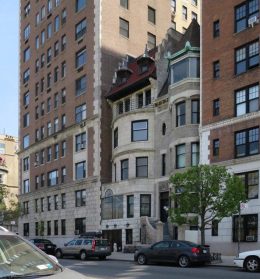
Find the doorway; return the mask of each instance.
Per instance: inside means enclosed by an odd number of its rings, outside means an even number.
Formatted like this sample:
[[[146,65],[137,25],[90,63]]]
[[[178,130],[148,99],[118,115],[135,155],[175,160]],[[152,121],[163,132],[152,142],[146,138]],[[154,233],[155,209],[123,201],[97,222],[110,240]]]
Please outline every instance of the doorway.
[[[118,251],[122,251],[122,230],[118,229],[119,230],[103,230],[102,233],[103,237],[108,240],[111,246],[111,251],[114,251],[114,245],[116,242],[117,250]]]
[[[160,195],[160,221],[164,223],[166,223],[168,219],[168,210],[165,210],[169,208],[169,192],[161,192]]]

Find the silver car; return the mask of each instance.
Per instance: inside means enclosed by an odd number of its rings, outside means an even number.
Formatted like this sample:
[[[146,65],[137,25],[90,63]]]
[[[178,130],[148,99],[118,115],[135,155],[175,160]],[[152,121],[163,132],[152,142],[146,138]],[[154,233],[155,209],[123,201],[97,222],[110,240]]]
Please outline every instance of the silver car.
[[[101,260],[105,260],[107,256],[111,255],[111,248],[109,244],[107,239],[87,238],[82,237],[84,238],[80,238],[74,239],[70,241],[63,246],[56,249],[56,254],[55,254],[57,258],[60,258],[68,256],[73,256],[78,257],[82,260],[86,260],[89,257],[97,257]]]
[[[0,227],[0,279],[9,278],[45,278],[56,279],[60,278],[65,279],[65,278],[72,279],[70,278],[82,279],[88,278],[81,274],[63,267],[58,263],[56,258],[52,256],[49,256],[28,241],[19,236],[15,234],[10,232],[2,227]]]

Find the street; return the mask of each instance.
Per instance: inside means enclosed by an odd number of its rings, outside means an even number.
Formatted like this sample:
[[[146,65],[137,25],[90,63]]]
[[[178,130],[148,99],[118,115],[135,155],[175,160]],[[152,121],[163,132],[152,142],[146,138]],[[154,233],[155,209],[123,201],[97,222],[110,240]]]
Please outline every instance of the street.
[[[198,266],[185,269],[169,265],[151,265],[139,266],[133,262],[112,260],[102,261],[91,259],[84,262],[73,259],[61,259],[59,261],[62,265],[92,278],[129,278],[133,279],[144,278],[153,278],[168,279],[172,278],[183,279],[189,278],[196,279],[202,279],[207,278],[214,279],[216,278],[241,279],[259,278],[259,273],[254,274],[248,273],[238,268],[232,267]]]

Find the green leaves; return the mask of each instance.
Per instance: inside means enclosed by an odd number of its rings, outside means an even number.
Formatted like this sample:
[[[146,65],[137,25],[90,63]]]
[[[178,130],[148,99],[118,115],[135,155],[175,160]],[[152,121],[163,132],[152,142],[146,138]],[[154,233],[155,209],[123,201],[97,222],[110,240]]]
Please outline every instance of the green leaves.
[[[231,216],[237,212],[240,202],[245,202],[246,199],[244,186],[240,178],[227,172],[226,168],[222,166],[208,165],[200,165],[198,166],[189,168],[185,173],[178,173],[171,177],[170,180],[173,185],[173,192],[171,197],[174,203],[174,207],[170,211],[170,217],[173,223],[175,223],[179,225],[188,224],[197,220],[197,224],[202,233],[202,237],[204,237],[204,229],[211,227],[212,221],[217,220],[221,221],[225,217]],[[202,239],[202,243],[204,243],[206,239]]]

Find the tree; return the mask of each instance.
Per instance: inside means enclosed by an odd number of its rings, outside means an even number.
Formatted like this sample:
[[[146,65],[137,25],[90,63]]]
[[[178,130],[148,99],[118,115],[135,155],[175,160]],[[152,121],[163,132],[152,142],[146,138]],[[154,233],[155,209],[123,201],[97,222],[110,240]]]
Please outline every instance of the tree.
[[[196,224],[201,232],[201,244],[205,244],[205,230],[210,229],[214,220],[220,221],[225,217],[229,217],[238,212],[240,203],[246,201],[245,191],[244,186],[241,180],[238,176],[228,173],[225,167],[212,165],[201,165],[189,168],[186,172],[176,174],[170,178],[171,183],[173,184],[174,190],[171,195],[171,198],[175,204],[174,208],[171,208],[169,214],[172,222],[179,225],[188,224]]]

